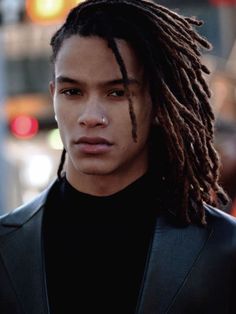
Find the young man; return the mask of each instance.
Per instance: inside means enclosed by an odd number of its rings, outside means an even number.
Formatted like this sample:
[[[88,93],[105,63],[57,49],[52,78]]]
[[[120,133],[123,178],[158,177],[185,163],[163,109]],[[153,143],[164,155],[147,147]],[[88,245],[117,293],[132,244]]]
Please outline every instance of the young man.
[[[213,145],[213,130],[214,118],[209,102],[210,92],[203,77],[203,72],[208,73],[207,69],[201,62],[200,48],[210,48],[209,42],[199,36],[194,27],[202,23],[196,20],[179,15],[162,6],[143,0],[88,0],[79,5],[70,12],[65,23],[52,38],[54,77],[50,85],[57,121],[64,147],[57,180],[35,200],[1,219],[0,232],[0,312],[5,314],[74,313],[145,314],[236,313],[234,297],[236,289],[236,220],[215,207],[224,204],[228,199],[218,183],[219,167],[218,156]]]

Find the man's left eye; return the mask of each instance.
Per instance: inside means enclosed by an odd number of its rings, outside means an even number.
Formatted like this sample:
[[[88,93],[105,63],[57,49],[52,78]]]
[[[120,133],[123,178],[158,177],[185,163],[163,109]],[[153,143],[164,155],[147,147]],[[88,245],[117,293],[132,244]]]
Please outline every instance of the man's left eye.
[[[116,90],[109,92],[109,96],[120,97],[124,97],[125,95],[125,91],[123,90]]]

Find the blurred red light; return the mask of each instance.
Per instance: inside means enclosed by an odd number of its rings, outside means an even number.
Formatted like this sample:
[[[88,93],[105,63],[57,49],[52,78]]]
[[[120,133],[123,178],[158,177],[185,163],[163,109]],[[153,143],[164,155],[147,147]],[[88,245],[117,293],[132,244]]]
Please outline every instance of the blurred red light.
[[[12,119],[11,124],[10,122],[10,127],[12,134],[18,138],[25,139],[31,138],[37,134],[38,130],[38,120],[34,117],[26,115],[21,115]]]

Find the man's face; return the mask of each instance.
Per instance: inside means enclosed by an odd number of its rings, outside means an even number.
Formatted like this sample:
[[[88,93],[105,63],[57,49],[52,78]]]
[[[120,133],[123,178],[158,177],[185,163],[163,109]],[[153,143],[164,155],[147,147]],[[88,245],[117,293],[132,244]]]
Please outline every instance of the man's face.
[[[68,154],[67,167],[67,176],[78,177],[96,175],[108,176],[115,175],[118,179],[124,176],[132,178],[133,174],[137,177],[142,175],[147,169],[147,142],[151,121],[151,103],[147,87],[144,81],[144,71],[131,47],[125,40],[116,40],[121,55],[124,61],[130,82],[129,88],[137,121],[137,143],[134,142],[131,133],[132,126],[130,119],[128,101],[125,95],[121,72],[114,55],[112,51],[108,46],[106,41],[98,37],[82,37],[74,35],[64,41],[59,51],[55,64],[55,82],[51,82],[50,86],[53,97],[55,111],[62,140]]]

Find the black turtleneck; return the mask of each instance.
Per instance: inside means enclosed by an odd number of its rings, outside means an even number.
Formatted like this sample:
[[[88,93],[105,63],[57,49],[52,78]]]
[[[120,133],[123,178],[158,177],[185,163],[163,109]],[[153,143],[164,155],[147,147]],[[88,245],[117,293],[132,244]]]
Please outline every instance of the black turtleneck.
[[[50,196],[44,217],[44,240],[46,268],[48,291],[51,314],[68,313],[75,313],[92,314],[96,313],[111,314],[133,314],[135,310],[145,265],[149,245],[156,217],[155,193],[148,175],[144,175],[123,190],[110,196],[100,197],[82,193],[73,188],[65,178],[61,180],[58,189]]]

